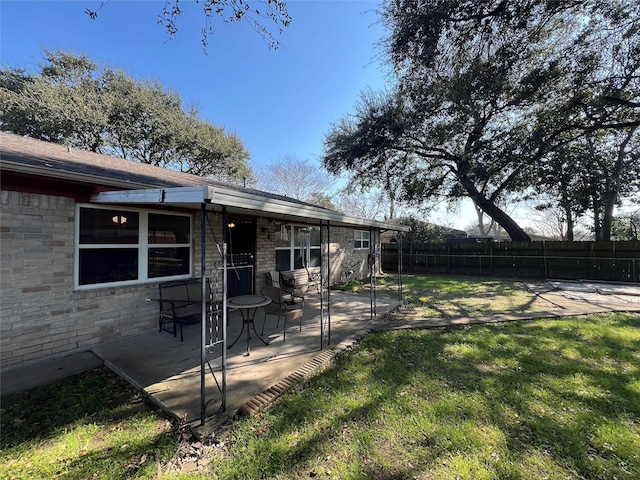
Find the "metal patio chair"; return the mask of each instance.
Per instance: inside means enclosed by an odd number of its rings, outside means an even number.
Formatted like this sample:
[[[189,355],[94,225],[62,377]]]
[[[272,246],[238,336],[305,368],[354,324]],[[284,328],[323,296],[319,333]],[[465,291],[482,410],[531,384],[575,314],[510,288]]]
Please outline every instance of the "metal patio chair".
[[[303,301],[298,303],[292,303],[292,301],[287,299],[288,296],[281,288],[272,286],[266,286],[261,289],[260,293],[265,296],[269,297],[273,302],[264,307],[265,311],[265,319],[263,325],[261,334],[264,334],[264,330],[267,320],[267,316],[272,315],[277,316],[277,321],[276,328],[279,327],[280,318],[282,318],[284,323],[283,334],[283,342],[286,341],[286,337],[287,323],[295,320],[299,320],[299,332],[302,328],[302,324],[304,305]]]

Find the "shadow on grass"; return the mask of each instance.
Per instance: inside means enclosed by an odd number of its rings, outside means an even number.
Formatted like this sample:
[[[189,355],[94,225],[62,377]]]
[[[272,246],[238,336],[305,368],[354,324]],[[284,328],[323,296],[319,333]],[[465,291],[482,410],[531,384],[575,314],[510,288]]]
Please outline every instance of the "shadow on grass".
[[[245,423],[236,439],[233,455],[215,468],[221,478],[233,478],[233,472],[244,472],[242,479],[282,475],[388,479],[438,475],[444,478],[531,478],[548,476],[558,478],[640,478],[640,422],[640,358],[637,354],[640,340],[640,316],[618,315],[527,322],[434,331],[392,332],[369,336],[354,354],[333,369],[307,382],[304,388],[284,397],[278,407]]]
[[[80,421],[94,422],[97,416],[103,420],[115,423],[147,407],[140,395],[134,388],[104,367],[100,367],[91,371],[72,376],[57,382],[23,392],[2,396],[2,414],[0,420],[3,434],[0,443],[2,449],[12,445],[38,438],[46,437],[55,431]]]
[[[508,312],[518,313],[538,310],[542,308],[554,308],[551,304],[546,304],[518,280],[477,277],[470,278],[457,276],[439,275],[422,276],[408,275],[403,278],[404,299],[412,306],[421,310],[424,317],[431,317],[435,316],[444,318],[461,317],[470,317]],[[397,292],[396,280],[386,279],[380,286],[380,290],[391,295]]]
[[[84,453],[69,461],[61,462],[61,471],[72,472],[71,478],[156,478],[158,471],[158,464],[168,459],[175,449],[168,440],[167,436],[163,434],[156,434],[145,438],[141,441],[97,449]]]
[[[152,407],[126,382],[103,366],[42,387],[2,397],[2,427],[0,475],[11,473],[12,478],[122,478],[134,476],[152,478],[157,474],[157,462],[168,459],[177,449],[170,423]]]

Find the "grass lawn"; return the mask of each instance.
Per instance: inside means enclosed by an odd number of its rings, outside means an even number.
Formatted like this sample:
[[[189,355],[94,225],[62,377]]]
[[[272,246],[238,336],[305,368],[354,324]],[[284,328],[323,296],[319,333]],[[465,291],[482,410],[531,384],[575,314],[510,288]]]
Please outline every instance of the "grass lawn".
[[[371,335],[334,367],[300,385],[263,413],[236,421],[208,459],[206,471],[189,475],[166,468],[167,462],[181,452],[180,435],[164,416],[148,407],[126,384],[101,368],[57,384],[2,398],[0,478],[190,478],[201,475],[207,478],[252,479],[262,478],[437,479],[616,479],[640,479],[640,314],[613,314],[561,319],[517,322],[466,328],[392,332]],[[459,297],[470,299],[479,292],[461,281]],[[421,298],[406,281],[404,293]]]
[[[428,276],[410,275],[403,275],[403,297],[411,308],[402,310],[400,313],[418,316],[422,318],[435,317],[447,318],[488,315],[508,312],[515,313],[553,310],[557,307],[531,292],[521,280],[489,277],[464,277],[449,275],[432,275]],[[397,276],[389,276],[378,280],[377,287],[381,293],[397,296]],[[369,285],[363,285],[366,289]]]
[[[86,479],[154,478],[160,465],[171,457],[177,449],[175,429],[163,414],[147,405],[139,394],[126,382],[105,368],[99,368],[49,385],[24,392],[3,396],[1,400],[0,479]]]
[[[640,479],[640,315],[617,314],[567,319],[511,323],[454,330],[394,332],[370,336],[338,366],[310,380],[266,412],[240,422],[234,431],[231,452],[214,463],[211,477],[232,478],[514,479],[521,478],[582,479]]]

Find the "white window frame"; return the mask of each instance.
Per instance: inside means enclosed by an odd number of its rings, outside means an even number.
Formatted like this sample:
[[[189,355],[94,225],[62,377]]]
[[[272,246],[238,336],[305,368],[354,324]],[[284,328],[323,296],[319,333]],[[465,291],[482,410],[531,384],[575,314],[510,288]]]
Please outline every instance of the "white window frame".
[[[287,223],[285,224],[279,224],[285,226],[288,230],[288,232],[291,237],[289,245],[284,247],[276,247],[276,251],[289,251],[289,268],[286,270],[293,270],[295,265],[296,254],[299,250],[303,249],[305,257],[303,263],[304,265],[309,266],[311,255],[311,250],[321,250],[321,242],[317,245],[312,245],[307,241],[305,245],[301,245],[295,241],[299,230],[307,228],[308,229],[314,228],[319,229],[319,227],[314,225],[294,224]]]
[[[354,250],[369,250],[371,243],[371,238],[370,231],[366,230],[354,230]]]
[[[148,209],[140,209],[113,205],[107,206],[82,203],[78,203],[75,209],[74,269],[73,277],[74,290],[87,290],[158,282],[191,278],[193,274],[193,215],[188,213],[172,212]],[[159,244],[163,248],[189,248],[189,264],[188,273],[180,275],[148,278],[148,253],[150,245],[148,241],[149,214],[189,217],[189,243],[164,244]],[[80,245],[80,212],[82,208],[109,210],[116,210],[124,212],[136,212],[139,216],[138,244],[94,244]],[[79,283],[79,263],[80,249],[98,249],[100,248],[111,248],[115,249],[134,248],[138,249],[138,279],[132,280],[81,285]],[[151,244],[151,248],[157,248],[158,244]]]

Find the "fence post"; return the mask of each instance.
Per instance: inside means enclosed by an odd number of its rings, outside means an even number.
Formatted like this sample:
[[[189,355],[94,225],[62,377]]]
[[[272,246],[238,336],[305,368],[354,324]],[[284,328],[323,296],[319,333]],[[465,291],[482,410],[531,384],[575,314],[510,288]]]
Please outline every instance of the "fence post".
[[[409,268],[410,273],[413,273],[414,272],[413,263],[414,259],[413,250],[413,243],[412,241],[409,245],[409,260],[410,270]]]
[[[594,272],[596,268],[595,249],[595,242],[591,242],[590,247],[590,253],[592,269],[590,269],[590,280],[594,278],[593,272]]]
[[[489,243],[489,259],[490,257],[489,267],[490,275],[494,275],[494,255],[493,242]]]

